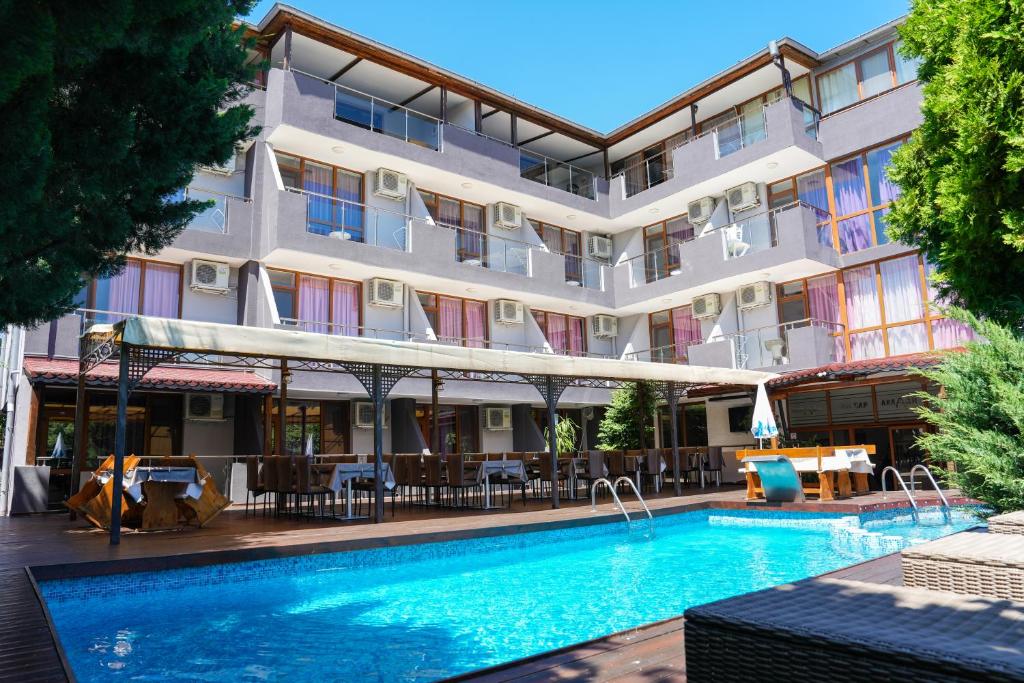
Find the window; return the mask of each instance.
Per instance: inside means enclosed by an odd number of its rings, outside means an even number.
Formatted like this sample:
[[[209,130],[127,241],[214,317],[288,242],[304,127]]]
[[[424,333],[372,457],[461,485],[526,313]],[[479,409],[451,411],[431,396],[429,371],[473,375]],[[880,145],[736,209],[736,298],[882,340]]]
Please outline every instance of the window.
[[[677,428],[678,444],[680,448],[706,447],[708,443],[708,433],[706,403],[678,403]],[[667,448],[671,446],[671,428],[667,406],[660,406],[659,411],[662,439],[661,444]],[[686,467],[686,455],[681,453],[681,464]]]
[[[651,349],[651,360],[657,362],[688,363],[688,350],[690,346],[703,343],[703,336],[699,320],[693,319],[691,306],[687,305],[676,308],[649,314]]]
[[[658,223],[644,227],[644,252],[646,280],[650,282],[662,279],[680,267],[679,251],[676,245],[692,240],[695,236],[694,226],[688,221],[687,216],[683,215]]]
[[[537,223],[534,227],[538,235],[552,253],[565,255],[565,278],[567,282],[583,284],[582,243],[581,233],[573,230],[544,223]]]
[[[814,208],[817,215],[818,225],[818,239],[819,243],[829,247],[833,246],[832,226],[828,209],[829,205],[829,198],[826,179],[826,170],[822,168],[791,178],[775,182],[769,185],[769,205],[771,209],[780,208],[796,201],[802,202]]]
[[[438,443],[441,455],[460,453],[480,453],[479,436],[479,408],[475,406],[459,405],[439,405],[437,418],[438,428]],[[425,441],[429,444],[433,442],[431,431],[433,422],[432,405],[419,403],[416,407],[416,417]]]
[[[431,217],[439,224],[456,230],[456,244],[457,260],[461,262],[473,262],[480,266],[486,258],[487,237],[486,232],[484,207],[457,199],[422,190],[419,190],[420,195]]]
[[[346,240],[364,242],[363,174],[292,155],[275,153],[284,186],[307,193],[307,231],[319,235],[339,234]]]
[[[285,271],[267,269],[279,315],[283,322],[294,324],[305,331],[348,336],[359,336],[361,325],[361,306],[362,298],[361,283],[339,279],[308,275]]]
[[[584,318],[575,316],[536,310],[531,310],[535,320],[545,336],[554,353],[575,356],[583,356],[586,352],[586,326]]]
[[[92,284],[89,308],[114,313],[142,315],[167,318],[180,318],[182,269],[181,265],[129,259],[121,272],[115,276],[96,279]],[[97,315],[97,322],[113,323],[123,319],[124,315],[108,315]]]
[[[464,346],[472,348],[486,348],[488,331],[487,308],[486,302],[425,292],[417,292],[418,299],[430,327],[438,341],[448,344]]]
[[[310,449],[313,455],[351,453],[350,442],[350,402],[342,401],[288,400],[285,416],[285,453],[289,455],[305,455]],[[280,400],[274,399],[271,418],[271,442],[274,452],[278,453],[277,430],[279,423]]]
[[[901,145],[903,141],[896,141],[868,151],[830,165],[829,172],[832,183],[832,197],[834,221],[833,232],[841,253],[850,253],[888,242],[885,218],[891,204],[899,195],[899,188],[888,179],[886,171],[892,155]]]
[[[817,77],[818,92],[822,113],[827,114],[887,91],[895,87],[916,79],[918,60],[908,60],[899,53],[903,41],[897,41],[840,66]]]

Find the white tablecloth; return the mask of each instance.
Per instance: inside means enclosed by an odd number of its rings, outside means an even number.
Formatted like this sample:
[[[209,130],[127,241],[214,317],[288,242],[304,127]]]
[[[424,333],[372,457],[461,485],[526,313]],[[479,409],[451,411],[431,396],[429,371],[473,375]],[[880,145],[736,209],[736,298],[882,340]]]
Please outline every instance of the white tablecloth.
[[[845,471],[869,474],[873,473],[874,466],[870,461],[864,449],[836,449],[834,455],[821,457],[821,471],[825,472],[834,471]],[[800,457],[790,459],[798,473],[818,472],[818,457]],[[745,463],[745,470],[749,472],[757,471],[754,463]],[[764,455],[773,455],[772,451],[765,451]]]
[[[835,453],[838,455],[842,453],[849,459],[850,465],[850,471],[854,473],[871,474],[874,472],[874,466],[871,462],[865,449],[836,449]]]
[[[522,460],[490,460],[479,462],[477,468],[477,482],[482,484],[487,476],[500,473],[509,479],[517,479],[523,483],[528,483],[528,475],[524,464]]]
[[[374,463],[333,463],[328,467],[322,465],[318,467],[322,483],[337,494],[343,490],[347,481],[358,478],[374,479]],[[396,484],[392,470],[388,463],[383,463],[382,473],[385,487],[389,490],[394,488]]]
[[[169,482],[175,482],[184,484],[183,491],[178,497],[196,500],[202,495],[203,485],[199,482],[196,469],[191,467],[138,467],[125,473],[124,482],[124,488],[127,495],[138,504],[143,498],[142,484],[146,481]]]

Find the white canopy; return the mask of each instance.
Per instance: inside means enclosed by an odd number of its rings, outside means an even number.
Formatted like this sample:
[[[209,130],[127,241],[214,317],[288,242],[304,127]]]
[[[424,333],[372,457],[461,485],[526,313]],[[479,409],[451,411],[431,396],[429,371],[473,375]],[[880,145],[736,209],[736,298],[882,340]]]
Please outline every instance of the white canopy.
[[[223,355],[341,363],[364,363],[474,372],[526,375],[545,375],[630,381],[672,381],[677,383],[757,386],[777,375],[771,373],[748,370],[595,358],[462,347],[439,344],[330,335],[309,332],[146,317],[129,317],[113,327],[121,343],[144,348]]]

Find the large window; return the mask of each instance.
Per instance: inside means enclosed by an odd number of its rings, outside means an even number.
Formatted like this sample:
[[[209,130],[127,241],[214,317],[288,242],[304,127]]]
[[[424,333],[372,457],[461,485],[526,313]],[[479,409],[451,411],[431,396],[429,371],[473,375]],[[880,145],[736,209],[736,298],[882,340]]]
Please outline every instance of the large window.
[[[770,184],[768,188],[769,196],[769,207],[773,210],[799,201],[814,207],[818,223],[818,242],[827,246],[833,246],[832,224],[830,219],[828,194],[825,169],[821,168],[807,173]]]
[[[699,320],[693,319],[691,306],[687,305],[672,309],[653,313],[649,316],[651,355],[650,361],[661,362],[688,363],[688,350],[690,346],[704,342]]]
[[[417,292],[418,299],[426,318],[438,341],[449,344],[477,348],[485,348],[487,344],[488,326],[486,302],[426,292]]]
[[[695,229],[685,214],[645,227],[643,232],[644,238],[644,267],[647,282],[652,282],[663,278],[680,268],[679,250],[677,245],[695,238]]]
[[[439,405],[437,418],[438,426],[438,442],[441,455],[460,453],[480,453],[479,407],[469,405]],[[424,438],[429,446],[432,442],[432,405],[417,404],[416,409],[417,420]]]
[[[87,308],[113,313],[143,315],[167,318],[180,318],[182,269],[181,265],[129,259],[121,273],[111,277],[96,279],[91,285]],[[97,315],[97,321],[112,323],[122,319],[124,315]]]
[[[903,142],[896,141],[829,165],[829,173],[831,178],[834,222],[834,237],[841,253],[848,253],[889,242],[886,232],[886,217],[890,205],[899,195],[899,187],[889,180],[886,171],[892,155]]]
[[[352,452],[350,440],[350,402],[342,401],[288,400],[285,418],[285,453],[289,455],[306,455],[311,451],[313,455],[326,454],[344,454]],[[271,441],[275,453],[278,453],[277,430],[279,423],[280,400],[274,399],[271,420]]]
[[[268,270],[279,317],[284,321],[296,324],[305,331],[349,336],[359,336],[361,327],[361,303],[362,299],[361,284],[353,281],[309,275],[280,270]]]
[[[478,265],[482,264],[486,258],[487,239],[484,207],[457,199],[422,190],[419,193],[430,215],[437,223],[456,230],[456,243],[457,259],[461,262],[472,262]]]
[[[677,409],[677,434],[679,447],[705,447],[709,445],[708,436],[707,413],[705,402],[698,403],[679,403]],[[667,448],[671,446],[671,425],[669,419],[669,412],[667,406],[662,406],[658,409],[662,445]]]
[[[564,255],[565,259],[565,277],[567,282],[583,283],[582,254],[582,238],[580,232],[544,223],[539,223],[534,226],[538,235],[551,252]]]
[[[818,76],[817,87],[822,114],[827,114],[874,96],[917,78],[917,61],[904,58],[900,53],[902,41],[898,41],[855,59]]]
[[[534,318],[552,349],[555,353],[576,356],[584,355],[586,351],[586,326],[585,319],[581,317],[531,309]]]
[[[307,192],[307,231],[322,235],[340,235],[342,239],[364,242],[363,174],[291,155],[275,153],[284,186]]]

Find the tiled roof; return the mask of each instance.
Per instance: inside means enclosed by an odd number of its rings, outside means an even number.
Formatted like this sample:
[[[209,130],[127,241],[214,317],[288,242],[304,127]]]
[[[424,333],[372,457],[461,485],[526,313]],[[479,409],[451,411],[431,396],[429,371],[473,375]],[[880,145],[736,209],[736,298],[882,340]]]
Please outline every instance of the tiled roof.
[[[204,368],[164,366],[156,366],[148,372],[139,384],[139,389],[147,389],[244,393],[271,393],[277,388],[275,383],[250,371]],[[51,359],[27,356],[24,360],[24,370],[31,382],[72,385],[77,383],[78,361],[74,359]],[[116,387],[118,377],[118,365],[110,363],[104,363],[90,370],[87,376],[87,385],[91,387]]]
[[[789,372],[769,381],[766,386],[774,389],[812,381],[832,381],[881,373],[905,371],[912,368],[931,368],[941,361],[943,352],[927,352],[893,357],[833,363],[813,368]]]

